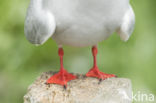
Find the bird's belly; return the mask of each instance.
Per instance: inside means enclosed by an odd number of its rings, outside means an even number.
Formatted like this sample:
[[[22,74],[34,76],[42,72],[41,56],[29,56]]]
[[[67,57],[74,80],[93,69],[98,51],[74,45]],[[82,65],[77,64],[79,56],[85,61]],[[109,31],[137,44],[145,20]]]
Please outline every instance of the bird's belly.
[[[56,21],[56,31],[54,35],[53,34],[53,38],[58,44],[62,45],[79,46],[84,46],[95,45],[99,42],[105,39],[120,26],[121,20],[129,4],[128,5],[128,0],[122,0],[123,3],[117,3],[122,1],[120,0],[99,0],[97,3],[97,0],[54,0],[53,5],[51,9],[53,14],[54,14]]]
[[[81,26],[81,27],[75,25],[73,26],[65,29],[67,30],[63,31],[59,30],[59,28],[57,28],[56,32],[53,36],[53,39],[58,43],[56,44],[63,45],[75,46],[79,47],[90,46],[96,45],[99,42],[103,40],[107,39],[107,38],[112,32],[109,31],[103,28],[99,28],[101,27],[95,29],[94,27],[85,27]]]

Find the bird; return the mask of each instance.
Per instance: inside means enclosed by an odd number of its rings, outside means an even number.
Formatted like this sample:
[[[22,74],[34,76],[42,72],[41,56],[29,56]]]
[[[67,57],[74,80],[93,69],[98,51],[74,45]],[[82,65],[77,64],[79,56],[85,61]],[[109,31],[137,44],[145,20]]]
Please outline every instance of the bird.
[[[75,47],[86,47],[91,46],[92,48],[93,62],[93,66],[86,74],[87,77],[92,77],[97,78],[100,80],[104,80],[108,78],[117,77],[113,74],[108,74],[100,71],[97,64],[97,58],[98,50],[97,46],[99,42],[105,40],[109,37],[115,32],[120,36],[121,40],[127,41],[133,32],[135,24],[135,14],[133,9],[130,3],[130,0],[30,0],[30,1],[25,20],[24,30],[27,40],[31,43],[35,45],[41,45],[45,43],[50,37],[57,43],[58,47],[58,54],[60,58],[60,70],[46,81],[47,84],[56,84],[61,85],[66,87],[69,81],[77,79],[77,77],[66,70],[63,65],[63,59],[64,53],[63,46],[65,45]]]

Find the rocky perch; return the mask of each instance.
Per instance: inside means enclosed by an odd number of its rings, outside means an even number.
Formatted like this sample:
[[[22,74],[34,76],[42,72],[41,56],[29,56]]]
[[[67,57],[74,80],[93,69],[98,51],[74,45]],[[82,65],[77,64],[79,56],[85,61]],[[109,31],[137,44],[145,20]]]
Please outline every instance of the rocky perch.
[[[28,89],[27,93],[24,97],[24,103],[132,103],[132,93],[131,82],[129,79],[121,78],[112,78],[104,80],[103,81],[99,83],[99,80],[95,78],[86,77],[85,75],[79,74],[74,74],[77,75],[78,79],[70,81],[68,84],[68,87],[65,89],[61,86],[60,85],[52,84],[47,85],[46,82],[47,79],[55,73],[56,72],[47,72],[42,74],[41,75]]]

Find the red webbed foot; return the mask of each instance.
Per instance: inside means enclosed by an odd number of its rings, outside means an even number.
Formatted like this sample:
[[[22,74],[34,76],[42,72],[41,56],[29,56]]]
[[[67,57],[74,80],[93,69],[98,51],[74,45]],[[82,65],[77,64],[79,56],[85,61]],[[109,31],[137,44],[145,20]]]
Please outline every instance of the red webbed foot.
[[[47,80],[47,84],[57,84],[61,85],[65,87],[67,87],[67,83],[72,80],[76,79],[76,76],[69,73],[64,69],[61,71],[60,71],[56,74],[55,74]]]
[[[99,80],[104,80],[108,78],[116,77],[116,75],[112,74],[107,74],[100,71],[99,71],[98,67],[95,67],[91,69],[86,75],[88,77],[95,77],[101,79]]]

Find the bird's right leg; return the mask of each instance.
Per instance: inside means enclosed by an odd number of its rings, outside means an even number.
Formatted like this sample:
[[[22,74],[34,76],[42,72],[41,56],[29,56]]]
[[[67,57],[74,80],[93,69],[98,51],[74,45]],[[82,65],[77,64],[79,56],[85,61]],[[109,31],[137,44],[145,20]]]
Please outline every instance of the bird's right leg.
[[[63,58],[64,52],[62,47],[60,48],[59,48],[58,52],[60,59],[60,71],[56,74],[55,74],[47,80],[47,84],[57,84],[61,85],[65,87],[67,86],[67,82],[72,80],[76,79],[76,76],[69,73],[64,69],[63,62]]]
[[[93,56],[94,64],[93,66],[86,75],[88,77],[95,77],[100,79],[100,81],[108,78],[116,77],[116,75],[112,74],[107,74],[100,71],[97,65],[97,57],[96,59],[98,51],[98,50],[96,46],[93,46],[92,48],[92,52]]]

